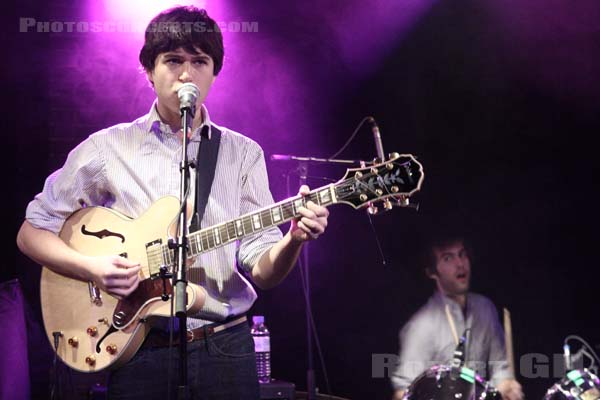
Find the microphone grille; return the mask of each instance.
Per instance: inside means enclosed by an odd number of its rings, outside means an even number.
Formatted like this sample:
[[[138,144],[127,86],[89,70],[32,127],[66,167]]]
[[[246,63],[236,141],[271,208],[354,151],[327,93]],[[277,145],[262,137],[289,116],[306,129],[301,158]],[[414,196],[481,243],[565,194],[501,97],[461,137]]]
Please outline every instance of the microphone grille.
[[[181,100],[184,96],[188,96],[190,95],[196,98],[199,96],[199,89],[194,83],[188,82],[186,83],[185,83],[178,89],[177,94],[178,92],[178,96]]]

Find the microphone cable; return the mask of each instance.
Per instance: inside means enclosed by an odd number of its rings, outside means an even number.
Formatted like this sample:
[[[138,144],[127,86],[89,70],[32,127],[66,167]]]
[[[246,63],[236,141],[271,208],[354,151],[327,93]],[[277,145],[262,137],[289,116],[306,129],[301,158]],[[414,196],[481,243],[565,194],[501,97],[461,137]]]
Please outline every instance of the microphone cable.
[[[370,120],[372,118],[371,116],[367,116],[362,119],[348,139],[340,149],[328,158],[329,159],[333,159],[339,156],[347,147],[354,139],[366,121]]]

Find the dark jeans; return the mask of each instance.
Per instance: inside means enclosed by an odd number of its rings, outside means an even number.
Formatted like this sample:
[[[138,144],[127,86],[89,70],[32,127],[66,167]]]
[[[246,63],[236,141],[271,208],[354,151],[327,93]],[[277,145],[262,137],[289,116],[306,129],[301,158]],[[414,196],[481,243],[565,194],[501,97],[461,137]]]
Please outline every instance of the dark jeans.
[[[188,366],[188,400],[258,400],[260,396],[255,362],[254,345],[249,326],[245,323],[238,325],[217,333],[207,338],[187,344]],[[172,350],[171,397],[168,396],[168,379],[169,347],[148,348],[143,346],[129,363],[110,374],[108,388],[108,399],[113,400],[158,400],[177,399],[179,349],[175,345]]]

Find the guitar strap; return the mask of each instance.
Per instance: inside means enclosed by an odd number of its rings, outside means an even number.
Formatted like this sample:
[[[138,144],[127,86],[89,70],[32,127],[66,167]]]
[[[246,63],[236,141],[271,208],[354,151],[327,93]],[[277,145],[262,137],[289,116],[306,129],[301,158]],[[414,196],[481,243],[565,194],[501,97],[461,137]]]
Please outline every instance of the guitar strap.
[[[220,130],[211,124],[211,134],[209,139],[209,128],[206,124],[201,131],[201,140],[199,146],[196,170],[196,196],[195,201],[194,214],[190,224],[190,231],[199,230],[202,219],[204,215],[215,173],[219,147],[222,134]]]

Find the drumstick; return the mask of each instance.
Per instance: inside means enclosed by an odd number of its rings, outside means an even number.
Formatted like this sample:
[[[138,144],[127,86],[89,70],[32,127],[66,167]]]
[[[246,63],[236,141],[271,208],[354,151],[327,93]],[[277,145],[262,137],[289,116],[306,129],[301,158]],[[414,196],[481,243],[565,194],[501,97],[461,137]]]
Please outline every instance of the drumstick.
[[[448,320],[451,330],[452,333],[455,340],[455,344],[458,345],[459,341],[454,322],[450,312],[450,309],[448,304],[446,304],[445,307],[446,316]]]
[[[504,322],[505,340],[506,352],[506,356],[509,368],[509,370],[513,377],[515,377],[514,357],[512,335],[512,330],[510,313],[507,308],[503,308]]]

